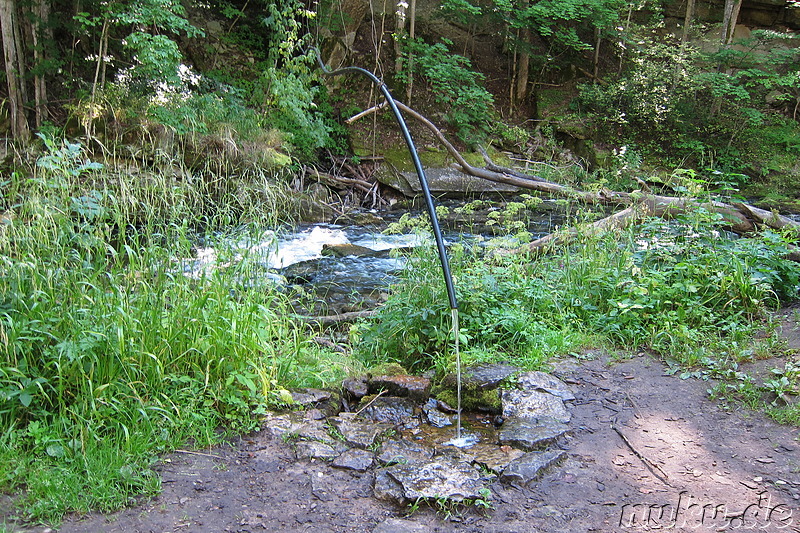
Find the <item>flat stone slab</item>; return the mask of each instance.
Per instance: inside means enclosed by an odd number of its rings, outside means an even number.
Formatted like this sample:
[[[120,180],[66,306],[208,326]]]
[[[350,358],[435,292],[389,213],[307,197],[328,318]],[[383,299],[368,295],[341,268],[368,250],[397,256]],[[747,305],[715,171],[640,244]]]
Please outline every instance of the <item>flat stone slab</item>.
[[[480,442],[471,447],[461,451],[465,455],[471,455],[471,462],[479,464],[498,475],[505,470],[511,462],[525,455],[524,451],[507,445],[499,446],[495,444],[483,443]]]
[[[465,386],[473,386],[481,390],[485,390],[498,388],[502,382],[515,374],[521,371],[521,369],[512,365],[498,364],[485,364],[465,369],[462,374],[462,378]]]
[[[512,417],[507,419],[498,431],[498,440],[500,444],[528,451],[540,449],[555,441],[568,432],[568,426],[560,421],[551,417],[525,418]]]
[[[425,462],[391,466],[381,470],[392,480],[399,485],[399,492],[396,487],[394,494],[400,493],[404,502],[413,501],[420,499],[437,499],[444,498],[456,502],[481,497],[480,490],[486,488],[483,477],[477,468],[468,463],[462,462],[446,456],[440,456]],[[378,486],[378,481],[376,476],[376,489]]]
[[[544,470],[561,460],[567,454],[562,450],[547,450],[539,452],[529,452],[517,459],[511,462],[501,475],[501,480],[506,482],[526,485],[538,478]]]
[[[352,470],[360,472],[364,472],[370,468],[374,463],[374,454],[365,450],[355,449],[351,449],[346,451],[332,461],[332,466],[339,468]]]
[[[434,452],[432,448],[404,439],[399,440],[392,440],[384,444],[377,456],[377,460],[383,465],[396,464],[404,464],[427,461],[432,458]]]
[[[407,397],[413,401],[420,402],[426,401],[430,393],[431,383],[429,379],[423,377],[407,375],[387,375],[372,377],[368,383],[369,392],[374,394],[385,390],[390,396]]]
[[[503,416],[507,419],[512,417],[535,419],[545,417],[552,418],[564,423],[570,422],[571,416],[561,397],[548,392],[537,389],[511,389],[502,391],[501,395]]]
[[[379,397],[361,409],[359,417],[367,421],[388,423],[394,425],[405,425],[414,414],[415,403],[410,398],[386,397]]]
[[[564,382],[552,375],[539,371],[531,371],[520,375],[517,380],[521,388],[526,390],[546,392],[558,397],[565,401],[575,400],[574,392]]]
[[[295,445],[297,456],[301,458],[313,458],[325,460],[330,460],[334,459],[340,455],[331,445],[316,441],[298,441]]]
[[[367,448],[373,445],[379,435],[393,428],[392,424],[377,422],[355,418],[354,413],[342,413],[337,417],[332,417],[327,420],[333,427],[341,433],[347,443],[353,446],[361,448]]]

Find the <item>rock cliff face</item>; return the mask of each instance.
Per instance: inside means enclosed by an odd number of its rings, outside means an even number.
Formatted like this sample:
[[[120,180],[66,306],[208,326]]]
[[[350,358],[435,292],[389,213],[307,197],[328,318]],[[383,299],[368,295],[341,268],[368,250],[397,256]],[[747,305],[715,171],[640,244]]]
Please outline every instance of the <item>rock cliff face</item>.
[[[786,27],[795,30],[800,29],[800,6],[795,2],[787,0],[745,0],[742,4],[739,19],[739,24],[751,27],[765,27],[769,28]],[[724,0],[697,1],[695,20],[706,23],[718,23],[723,19]],[[664,14],[668,17],[682,20],[685,14],[686,0],[671,0],[664,5]]]

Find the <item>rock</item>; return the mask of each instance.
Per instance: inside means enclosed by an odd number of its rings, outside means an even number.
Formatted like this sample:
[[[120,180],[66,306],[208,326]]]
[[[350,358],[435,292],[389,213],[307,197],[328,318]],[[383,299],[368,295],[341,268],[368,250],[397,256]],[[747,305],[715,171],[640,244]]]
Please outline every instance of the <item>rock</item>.
[[[361,448],[366,448],[373,445],[378,436],[384,432],[390,430],[393,426],[390,424],[365,420],[355,419],[352,413],[342,413],[338,416],[329,418],[328,422],[339,431],[348,444]]]
[[[506,482],[526,485],[541,475],[544,470],[562,459],[567,454],[562,450],[548,450],[539,452],[530,452],[511,462],[501,475],[501,480]]]
[[[496,474],[500,474],[515,460],[525,455],[525,451],[509,446],[498,446],[494,444],[479,443],[466,450],[473,454],[472,462],[479,464]]]
[[[274,438],[280,438],[287,434],[295,434],[304,426],[309,422],[305,417],[304,413],[300,412],[285,413],[279,414],[272,412],[267,412],[263,418],[262,427],[263,431]]]
[[[368,421],[388,423],[397,426],[405,425],[413,416],[415,404],[409,398],[385,397],[379,397],[374,399],[368,404],[360,410],[360,417]]]
[[[450,416],[439,410],[439,405],[443,403],[435,399],[430,398],[422,408],[422,410],[426,418],[429,425],[439,428],[445,427],[453,424],[453,421]]]
[[[551,417],[525,418],[512,417],[507,419],[498,431],[498,440],[501,445],[507,445],[529,451],[540,449],[555,441],[568,431],[567,425]]]
[[[380,452],[377,456],[378,462],[384,465],[393,464],[406,464],[410,463],[423,462],[432,458],[434,452],[431,448],[418,443],[412,442],[405,439],[396,440],[391,440],[383,445]]]
[[[407,501],[404,494],[402,485],[393,478],[386,469],[380,469],[375,472],[375,479],[373,487],[373,494],[376,499],[384,501],[392,502],[399,505],[405,505]]]
[[[427,462],[386,467],[385,470],[389,477],[401,485],[403,499],[397,502],[402,504],[420,499],[445,499],[456,502],[481,497],[480,490],[486,488],[479,470],[469,464],[446,457],[438,457]]]
[[[428,526],[405,520],[393,518],[390,518],[378,525],[373,531],[373,533],[427,533],[429,530]]]
[[[332,466],[339,468],[353,470],[360,472],[364,472],[370,468],[374,462],[374,457],[373,453],[364,450],[356,449],[349,449],[331,462]]]
[[[499,387],[503,381],[522,370],[515,366],[500,364],[486,364],[465,369],[462,376],[464,386],[468,387],[473,386],[480,390],[495,389]]]
[[[368,394],[367,381],[363,378],[351,378],[343,381],[342,388],[345,395],[352,401],[357,401],[359,400]]]
[[[336,415],[340,410],[341,405],[339,396],[333,392],[319,389],[306,388],[291,391],[293,401],[299,406],[304,409],[319,409],[329,415]]]
[[[325,424],[325,420],[306,420],[305,424],[296,429],[294,433],[298,440],[315,441],[333,446],[337,444],[337,440],[333,437],[332,437]]]
[[[317,441],[310,440],[306,441],[301,440],[301,441],[296,442],[295,447],[298,458],[312,458],[326,460],[334,459],[341,454],[335,450],[333,446]]]
[[[370,392],[374,394],[384,390],[391,396],[396,396],[407,397],[416,402],[422,402],[426,401],[430,393],[431,382],[427,378],[403,374],[405,375],[382,375],[371,378],[368,382],[368,388]]]
[[[537,390],[524,390],[515,389],[502,391],[502,413],[506,420],[514,417],[534,419],[546,417],[553,418],[564,423],[569,422],[571,415],[561,398],[548,392]]]
[[[366,247],[348,243],[346,244],[324,244],[322,248],[321,255],[326,256],[340,257],[351,256],[356,256],[358,257],[375,255],[378,252]]]
[[[535,390],[549,393],[559,397],[565,401],[570,401],[576,399],[570,388],[563,382],[553,375],[538,371],[523,373],[518,378],[518,382],[521,387],[526,390]]]

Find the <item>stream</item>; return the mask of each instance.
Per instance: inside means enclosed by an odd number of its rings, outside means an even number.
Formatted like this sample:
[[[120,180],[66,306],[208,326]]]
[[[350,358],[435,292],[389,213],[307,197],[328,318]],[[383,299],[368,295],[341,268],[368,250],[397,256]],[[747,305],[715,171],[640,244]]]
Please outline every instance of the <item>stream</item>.
[[[195,249],[195,257],[183,260],[180,267],[184,275],[198,279],[216,269],[235,264],[247,256],[253,266],[242,281],[249,286],[262,284],[266,281],[287,289],[291,288],[316,303],[305,302],[299,310],[317,314],[324,306],[323,315],[370,308],[380,303],[390,285],[399,281],[399,275],[406,266],[405,252],[420,246],[435,246],[432,235],[420,232],[414,233],[389,234],[384,232],[388,224],[399,219],[402,212],[377,212],[381,223],[364,226],[320,223],[299,225],[281,230],[267,229],[254,235],[252,231],[232,231],[199,242]],[[483,247],[493,236],[485,212],[471,215],[467,221],[464,217],[452,217],[441,220],[446,246],[458,242]],[[534,239],[550,233],[555,225],[562,223],[564,215],[557,206],[546,202],[541,210],[526,214],[526,225]]]

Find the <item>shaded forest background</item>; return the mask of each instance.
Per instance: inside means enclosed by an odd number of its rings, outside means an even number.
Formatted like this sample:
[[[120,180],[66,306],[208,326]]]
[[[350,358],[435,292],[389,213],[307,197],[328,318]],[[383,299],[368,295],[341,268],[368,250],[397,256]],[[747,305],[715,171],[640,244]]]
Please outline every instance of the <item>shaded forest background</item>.
[[[766,203],[792,203],[799,170],[800,51],[795,30],[800,27],[800,6],[790,1],[667,2],[608,0],[391,2],[341,0],[307,4],[296,1],[184,2],[157,0],[130,2],[3,0],[0,6],[5,66],[0,127],[20,147],[39,136],[85,138],[87,146],[114,159],[151,160],[168,154],[196,167],[225,160],[225,172],[242,165],[297,169],[308,163],[329,171],[338,156],[386,154],[394,144],[391,121],[378,118],[347,128],[343,120],[377,103],[378,95],[364,80],[322,79],[308,47],[318,45],[329,67],[357,65],[371,69],[388,82],[396,97],[427,115],[464,149],[486,145],[518,156],[519,161],[549,163],[536,170],[567,168],[578,185],[590,179],[605,187],[630,189],[644,173],[648,180],[669,180],[675,168],[766,198]],[[13,156],[7,156],[6,169],[14,168]]]

